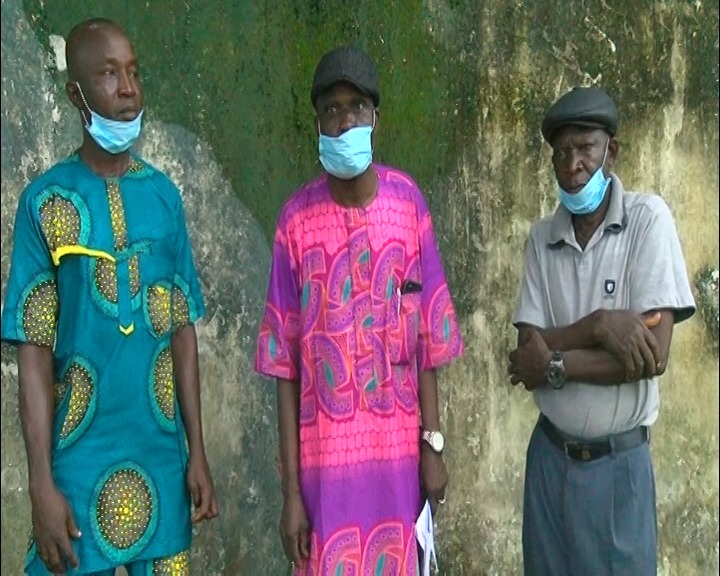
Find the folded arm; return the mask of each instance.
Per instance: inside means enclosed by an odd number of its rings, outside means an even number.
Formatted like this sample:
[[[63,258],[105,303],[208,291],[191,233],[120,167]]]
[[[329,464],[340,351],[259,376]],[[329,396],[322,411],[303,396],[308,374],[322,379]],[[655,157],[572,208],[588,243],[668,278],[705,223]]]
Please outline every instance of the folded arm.
[[[521,381],[533,388],[544,385],[546,369],[553,351],[562,351],[567,379],[604,385],[615,385],[663,374],[666,369],[674,322],[674,310],[665,309],[639,314],[629,310],[598,310],[567,327],[544,329],[522,324],[518,326],[518,348],[511,353],[509,371],[514,384]]]

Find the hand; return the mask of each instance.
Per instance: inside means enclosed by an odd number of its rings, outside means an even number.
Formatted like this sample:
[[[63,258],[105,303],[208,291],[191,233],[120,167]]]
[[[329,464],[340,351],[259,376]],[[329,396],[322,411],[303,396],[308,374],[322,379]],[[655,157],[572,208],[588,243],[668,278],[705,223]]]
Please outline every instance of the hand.
[[[218,516],[219,511],[214,492],[213,483],[205,455],[194,456],[191,454],[186,476],[187,487],[191,495],[194,509],[191,519],[192,523],[196,523],[205,519],[209,520]]]
[[[528,328],[526,338],[522,345],[510,353],[509,358],[508,373],[511,377],[511,383],[515,385],[522,382],[528,391],[545,386],[547,382],[547,368],[553,353],[548,347],[540,333],[534,328]]]
[[[657,340],[650,329],[655,327],[660,323],[661,317],[660,311],[646,316],[626,310],[600,310],[596,312],[597,322],[595,330],[597,340],[603,349],[615,357],[625,371],[625,379],[629,382],[636,381],[644,377],[651,378],[657,374],[658,363],[660,359]]]
[[[75,568],[79,567],[79,561],[72,545],[71,539],[81,538],[81,533],[75,522],[72,511],[65,497],[55,486],[51,485],[46,487],[31,495],[33,534],[36,543],[38,554],[49,571],[54,574],[65,574],[69,565]]]
[[[439,503],[445,501],[446,488],[449,480],[449,478],[442,455],[437,453],[425,442],[421,440],[421,484],[424,492],[430,503],[432,515],[435,516]]]
[[[302,498],[299,492],[295,492],[285,497],[284,501],[279,528],[283,547],[286,557],[298,567],[302,567],[304,563],[309,557],[309,525],[306,512]]]

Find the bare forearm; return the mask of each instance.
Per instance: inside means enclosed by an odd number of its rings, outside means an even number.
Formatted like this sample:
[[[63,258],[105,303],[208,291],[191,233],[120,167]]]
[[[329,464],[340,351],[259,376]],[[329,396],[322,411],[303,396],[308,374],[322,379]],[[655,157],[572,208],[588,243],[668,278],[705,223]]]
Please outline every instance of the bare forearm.
[[[551,350],[566,351],[577,349],[593,348],[597,344],[595,332],[596,318],[596,313],[594,312],[587,316],[568,326],[549,328],[540,330],[540,333]]]
[[[53,484],[51,458],[52,428],[54,409],[54,389],[53,354],[51,348],[29,344],[23,344],[18,347],[19,396],[20,416],[28,463],[29,486],[31,494],[38,490],[42,491],[47,486]]]
[[[628,310],[609,310],[599,309],[568,327],[543,330],[539,332],[547,348],[564,352],[566,369],[569,379],[600,384],[617,384],[636,381],[642,378],[651,378],[665,371],[675,314],[670,310],[651,310],[641,314]],[[526,342],[529,336],[529,327],[519,327],[518,342]]]
[[[618,361],[610,354],[600,349],[578,349],[565,351],[563,355],[567,379],[569,381],[584,382],[601,385],[613,385],[622,384],[627,382],[624,369]]]
[[[432,431],[436,431],[440,430],[439,410],[436,371],[435,370],[421,371],[419,378],[419,399],[423,429]]]
[[[279,442],[283,497],[300,492],[299,462],[299,382],[277,379],[277,402]]]
[[[204,445],[202,428],[198,354],[196,333],[194,325],[188,325],[175,332],[172,336],[171,345],[175,380],[180,408],[186,433],[190,455],[204,455]]]

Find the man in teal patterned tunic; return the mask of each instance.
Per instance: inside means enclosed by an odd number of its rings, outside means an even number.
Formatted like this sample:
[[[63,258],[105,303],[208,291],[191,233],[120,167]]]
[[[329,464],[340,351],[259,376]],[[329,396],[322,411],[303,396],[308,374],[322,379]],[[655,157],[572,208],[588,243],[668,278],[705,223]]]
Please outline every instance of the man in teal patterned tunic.
[[[77,25],[69,35],[66,50],[68,69],[67,94],[79,113],[84,130],[81,148],[30,183],[21,195],[15,222],[11,269],[2,314],[2,339],[18,347],[20,413],[27,454],[33,529],[25,567],[27,575],[55,573],[113,575],[117,566],[125,566],[131,576],[161,574],[188,575],[191,523],[215,517],[218,512],[202,434],[195,322],[204,314],[204,304],[193,260],[179,191],[168,177],[129,151],[141,128],[143,97],[135,51],[122,29],[111,21],[96,18]]]

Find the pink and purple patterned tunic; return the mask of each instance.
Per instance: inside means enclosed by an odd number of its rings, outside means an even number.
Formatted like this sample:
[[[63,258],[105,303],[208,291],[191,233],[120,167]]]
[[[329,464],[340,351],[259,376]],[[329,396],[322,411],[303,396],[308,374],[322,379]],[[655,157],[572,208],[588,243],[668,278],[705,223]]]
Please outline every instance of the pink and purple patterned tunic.
[[[311,528],[311,561],[295,574],[318,575],[408,575],[417,573],[418,560],[414,526],[422,501],[419,477],[420,425],[417,372],[438,367],[461,355],[463,344],[432,227],[431,216],[420,189],[408,175],[395,169],[373,164],[379,178],[378,193],[370,205],[361,208],[340,206],[331,198],[326,174],[303,187],[287,201],[278,219],[266,305],[257,346],[256,370],[265,375],[300,382],[300,462],[302,495]]]

